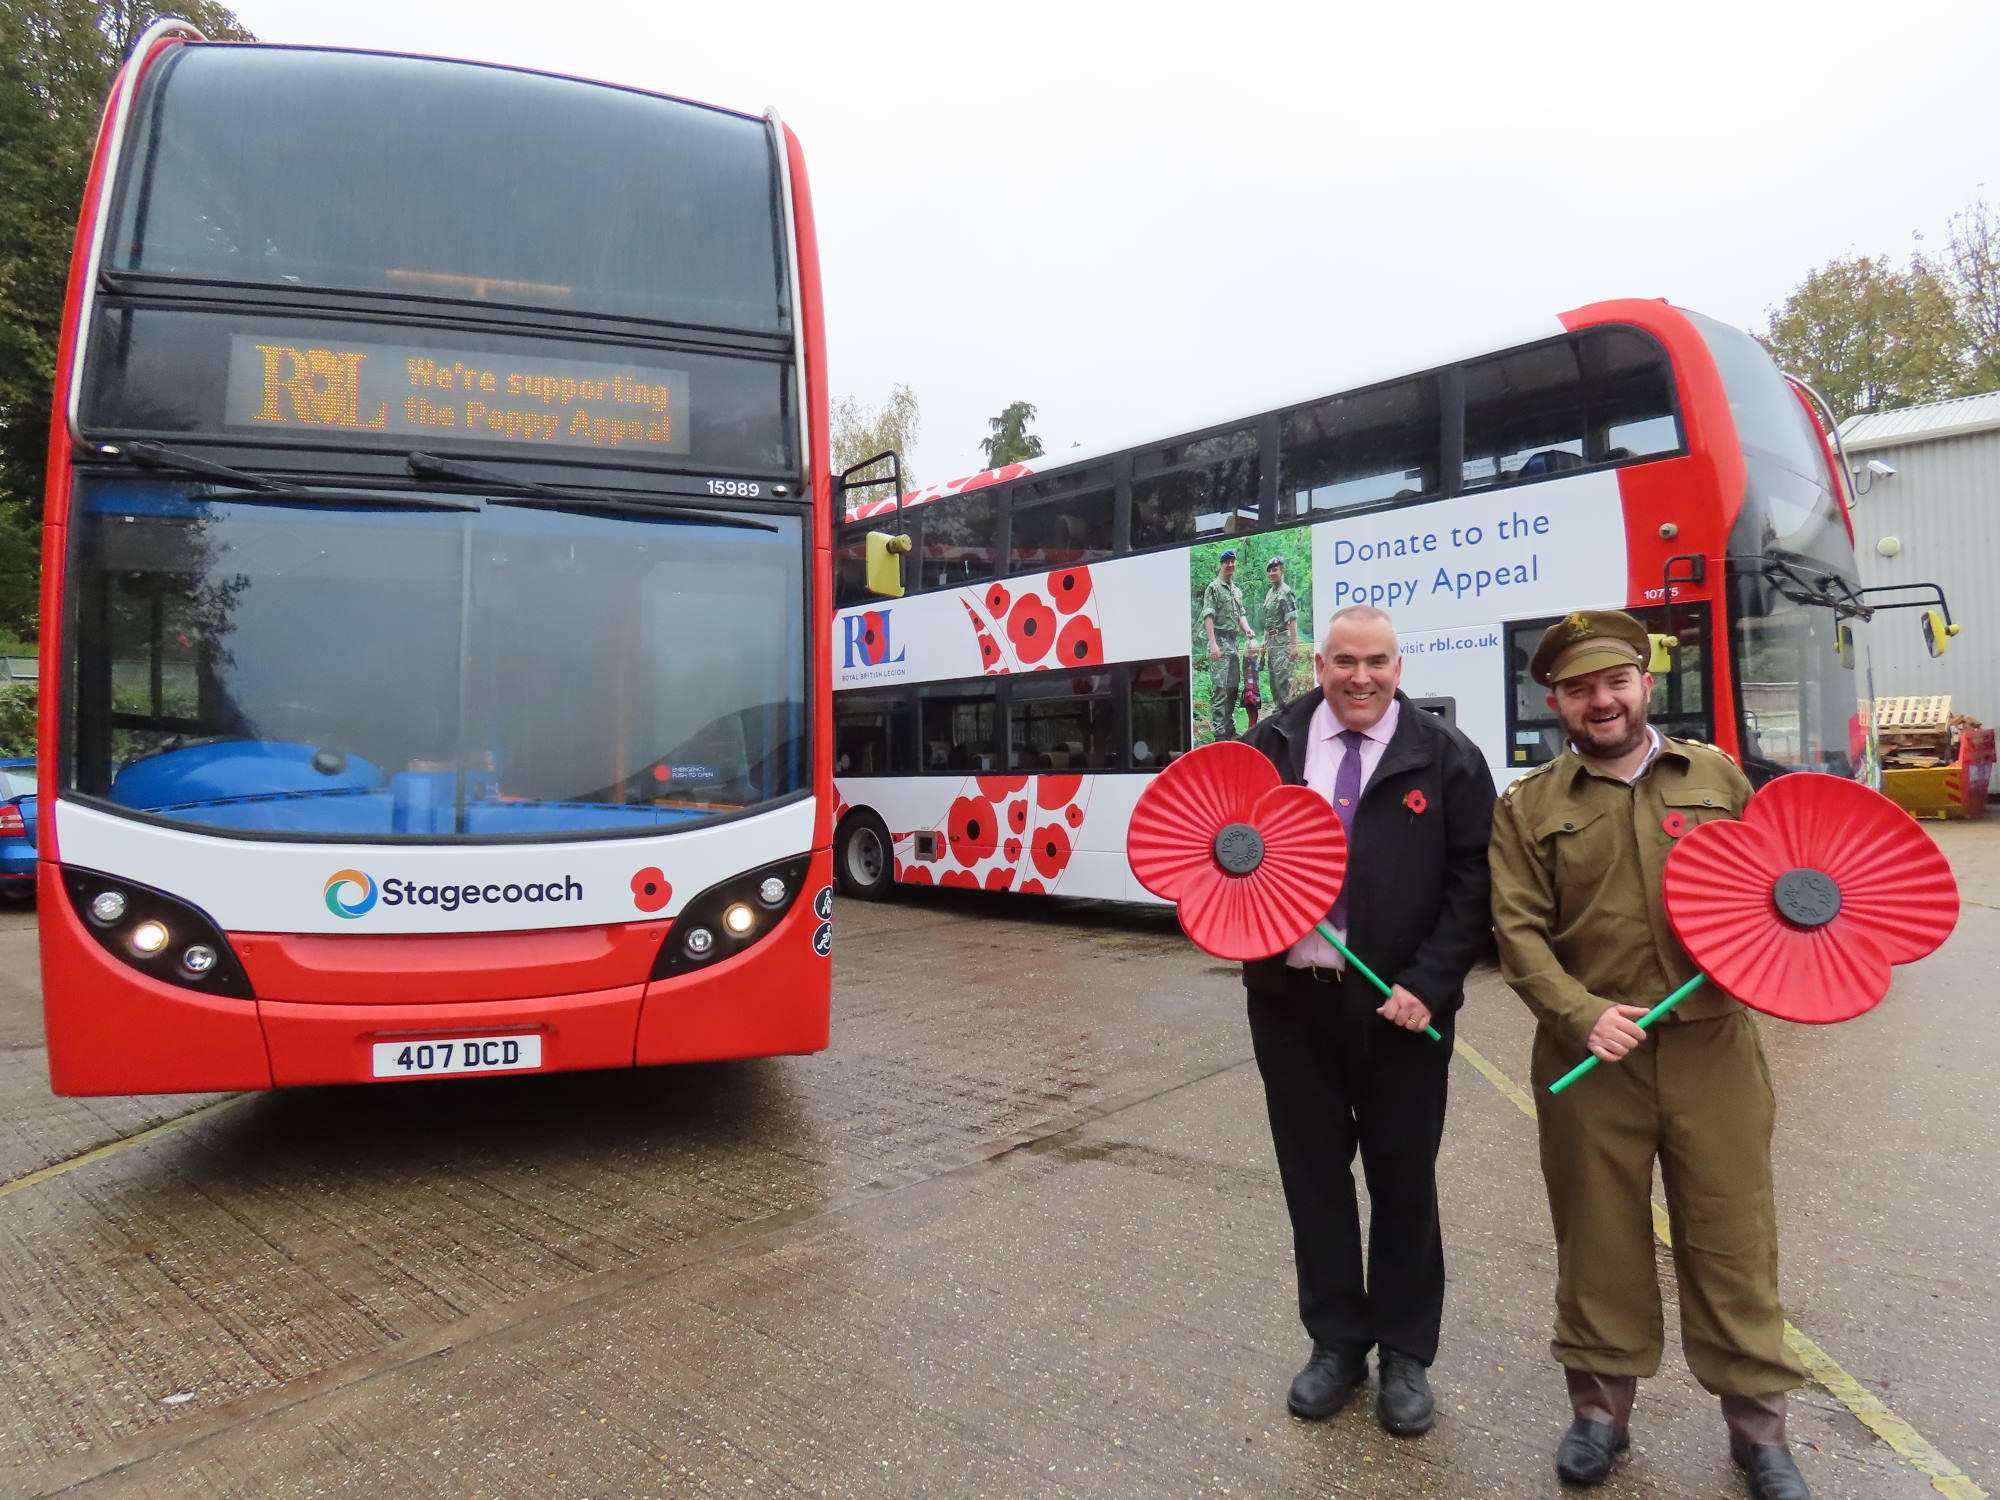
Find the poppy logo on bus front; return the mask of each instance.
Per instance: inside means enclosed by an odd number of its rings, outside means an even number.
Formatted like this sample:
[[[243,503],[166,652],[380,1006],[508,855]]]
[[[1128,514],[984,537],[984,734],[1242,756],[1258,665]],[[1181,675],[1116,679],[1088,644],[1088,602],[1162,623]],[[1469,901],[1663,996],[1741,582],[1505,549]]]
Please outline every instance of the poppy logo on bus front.
[[[329,911],[339,917],[355,920],[364,915],[376,905],[378,894],[374,883],[368,875],[355,869],[343,869],[328,878],[324,888],[324,898]]]

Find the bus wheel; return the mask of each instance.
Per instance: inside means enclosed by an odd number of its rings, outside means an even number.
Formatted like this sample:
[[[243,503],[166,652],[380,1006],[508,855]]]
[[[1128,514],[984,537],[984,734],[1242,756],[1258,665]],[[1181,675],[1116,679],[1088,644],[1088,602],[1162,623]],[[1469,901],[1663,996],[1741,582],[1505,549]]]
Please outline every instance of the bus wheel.
[[[835,844],[835,872],[842,894],[863,900],[878,901],[888,896],[895,885],[892,843],[883,822],[873,813],[864,811],[851,814],[837,832]]]

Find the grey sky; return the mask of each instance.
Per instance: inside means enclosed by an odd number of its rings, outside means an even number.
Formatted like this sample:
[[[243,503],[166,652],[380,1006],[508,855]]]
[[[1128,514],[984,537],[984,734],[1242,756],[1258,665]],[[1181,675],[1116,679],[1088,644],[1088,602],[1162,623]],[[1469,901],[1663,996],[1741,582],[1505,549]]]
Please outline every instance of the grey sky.
[[[261,38],[465,56],[605,79],[753,110],[775,103],[802,139],[814,188],[829,324],[832,391],[876,404],[899,379],[916,389],[924,422],[913,465],[926,483],[977,469],[987,419],[1015,398],[1034,401],[1049,452],[1138,439],[1387,373],[1604,296],[1659,296],[1750,328],[1817,262],[1854,250],[1907,255],[1916,231],[1941,248],[1947,217],[1985,188],[1998,199],[2000,7],[1989,0],[1908,0],[1903,4],[1568,0],[1426,4],[1155,4],[723,3],[611,0],[568,6],[497,0],[239,0],[233,8]]]

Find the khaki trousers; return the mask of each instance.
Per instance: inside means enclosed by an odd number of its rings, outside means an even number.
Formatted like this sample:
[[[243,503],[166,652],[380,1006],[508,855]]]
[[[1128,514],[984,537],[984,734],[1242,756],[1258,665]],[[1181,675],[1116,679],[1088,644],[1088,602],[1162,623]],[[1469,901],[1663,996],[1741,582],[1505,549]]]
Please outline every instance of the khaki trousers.
[[[1663,1310],[1655,1263],[1650,1198],[1654,1161],[1658,1161],[1671,1224],[1683,1346],[1691,1371],[1705,1389],[1720,1396],[1757,1396],[1802,1385],[1805,1371],[1784,1343],[1784,1321],[1777,1294],[1777,1247],[1770,1150],[1775,1109],[1768,1071],[1751,1017],[1741,1010],[1710,1020],[1656,1023],[1643,1044],[1618,1063],[1601,1065],[1558,1096],[1546,1088],[1579,1060],[1574,1041],[1544,1026],[1536,1034],[1532,1071],[1539,1114],[1541,1158],[1558,1248],[1557,1312],[1552,1353],[1567,1368],[1612,1376],[1646,1377],[1657,1372],[1663,1348]]]

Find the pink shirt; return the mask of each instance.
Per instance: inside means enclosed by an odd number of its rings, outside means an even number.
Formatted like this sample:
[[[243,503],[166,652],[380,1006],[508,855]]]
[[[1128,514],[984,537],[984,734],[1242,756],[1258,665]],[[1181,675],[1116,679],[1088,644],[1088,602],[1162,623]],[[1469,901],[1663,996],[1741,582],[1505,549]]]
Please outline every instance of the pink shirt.
[[[1342,756],[1348,753],[1361,754],[1361,788],[1364,793],[1394,733],[1400,717],[1400,702],[1392,698],[1387,711],[1375,725],[1363,732],[1366,737],[1356,752],[1350,752],[1338,737],[1343,728],[1330,704],[1323,700],[1310,718],[1304,770],[1305,784],[1331,803]],[[1298,968],[1311,967],[1339,970],[1346,966],[1340,954],[1315,930],[1298,941],[1287,953],[1287,965]],[[1351,861],[1347,878],[1352,881],[1356,873]],[[1344,942],[1346,931],[1335,929]]]

